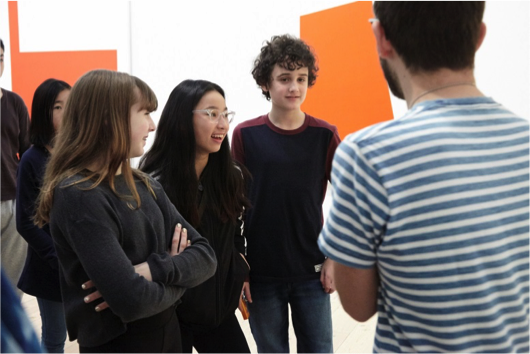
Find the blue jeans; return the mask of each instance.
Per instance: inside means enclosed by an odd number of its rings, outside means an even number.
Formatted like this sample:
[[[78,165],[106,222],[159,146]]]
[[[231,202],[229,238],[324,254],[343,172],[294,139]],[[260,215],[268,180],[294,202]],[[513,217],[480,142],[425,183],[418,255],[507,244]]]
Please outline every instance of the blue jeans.
[[[289,325],[288,316],[288,304],[290,305],[292,314],[292,321],[297,340],[297,353],[333,353],[331,309],[330,297],[323,289],[319,279],[300,282],[284,282],[264,283],[250,282],[250,289],[253,302],[248,304],[250,316],[249,318],[251,330],[259,353],[289,353],[288,329]]]
[[[41,338],[43,347],[50,353],[64,353],[64,346],[66,338],[66,331],[65,314],[63,304],[60,302],[52,301],[41,298],[37,298],[39,308],[42,322],[42,334]]]

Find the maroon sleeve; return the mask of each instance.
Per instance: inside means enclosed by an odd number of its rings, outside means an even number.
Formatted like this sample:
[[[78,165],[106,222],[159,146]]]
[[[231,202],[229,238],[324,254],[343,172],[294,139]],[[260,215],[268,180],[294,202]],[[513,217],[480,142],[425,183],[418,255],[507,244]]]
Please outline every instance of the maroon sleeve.
[[[245,165],[244,150],[244,148],[241,135],[241,129],[239,124],[235,129],[232,136],[232,140],[231,149],[233,158],[238,162],[243,165]]]
[[[327,180],[331,182],[331,172],[333,159],[335,152],[336,148],[337,148],[341,141],[340,137],[337,130],[336,126],[332,126],[333,128],[333,135],[328,147],[328,149],[326,161],[326,176]]]

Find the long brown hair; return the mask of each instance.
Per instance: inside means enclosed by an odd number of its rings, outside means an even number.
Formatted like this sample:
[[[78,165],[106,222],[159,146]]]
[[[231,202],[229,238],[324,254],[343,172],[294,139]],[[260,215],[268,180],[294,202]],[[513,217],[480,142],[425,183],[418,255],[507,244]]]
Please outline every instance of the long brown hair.
[[[137,170],[131,168],[129,159],[130,147],[130,109],[136,102],[142,102],[142,107],[153,112],[157,107],[157,100],[153,91],[141,80],[125,73],[106,70],[94,70],[83,75],[74,85],[65,108],[62,124],[58,134],[54,152],[47,166],[40,195],[39,194],[35,223],[40,227],[49,221],[49,217],[53,202],[54,188],[65,179],[81,173],[86,176],[67,187],[89,180],[94,181],[89,189],[96,188],[102,181],[107,180],[112,191],[121,198],[127,201],[130,207],[133,208],[131,202],[135,202],[137,209],[142,204],[134,182],[135,176],[146,184],[151,191],[147,175]],[[120,195],[115,188],[115,175],[120,167],[131,195]]]

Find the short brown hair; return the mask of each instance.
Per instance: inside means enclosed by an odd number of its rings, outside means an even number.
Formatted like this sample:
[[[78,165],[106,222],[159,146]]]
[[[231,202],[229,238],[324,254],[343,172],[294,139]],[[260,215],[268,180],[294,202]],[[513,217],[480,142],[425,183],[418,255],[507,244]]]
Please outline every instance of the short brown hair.
[[[374,1],[374,13],[384,30],[386,38],[389,40],[403,60],[407,68],[413,72],[425,71],[430,72],[443,68],[455,70],[460,70],[474,67],[474,58],[486,2],[462,1],[433,2],[417,1]]]

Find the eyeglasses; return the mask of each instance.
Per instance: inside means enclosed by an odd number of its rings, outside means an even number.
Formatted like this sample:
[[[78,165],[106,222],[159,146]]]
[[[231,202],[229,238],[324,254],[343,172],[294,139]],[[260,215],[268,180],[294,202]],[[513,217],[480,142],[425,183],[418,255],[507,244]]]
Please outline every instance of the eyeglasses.
[[[227,111],[221,112],[220,110],[216,109],[204,109],[202,110],[195,110],[191,111],[194,113],[198,112],[202,113],[206,113],[211,121],[214,122],[218,122],[221,117],[225,119],[228,123],[231,123],[235,115],[235,112],[231,111]]]

